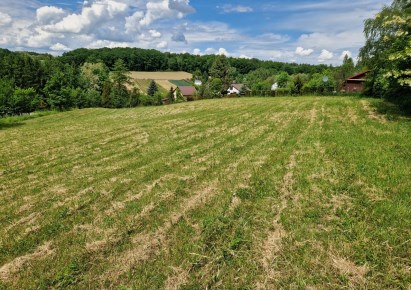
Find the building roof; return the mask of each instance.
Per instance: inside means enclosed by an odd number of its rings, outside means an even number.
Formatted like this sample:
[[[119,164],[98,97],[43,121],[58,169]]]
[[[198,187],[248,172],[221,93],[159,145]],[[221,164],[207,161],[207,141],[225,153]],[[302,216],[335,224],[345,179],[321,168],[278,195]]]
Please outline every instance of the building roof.
[[[366,70],[347,79],[347,81],[365,81],[365,77],[369,72],[369,70]]]
[[[242,84],[231,84],[231,88],[232,87],[238,90],[239,91],[241,91],[243,89],[244,85]]]
[[[196,92],[197,92],[195,87],[191,86],[181,86],[177,87],[180,89],[182,95],[185,96],[192,96],[196,94]]]

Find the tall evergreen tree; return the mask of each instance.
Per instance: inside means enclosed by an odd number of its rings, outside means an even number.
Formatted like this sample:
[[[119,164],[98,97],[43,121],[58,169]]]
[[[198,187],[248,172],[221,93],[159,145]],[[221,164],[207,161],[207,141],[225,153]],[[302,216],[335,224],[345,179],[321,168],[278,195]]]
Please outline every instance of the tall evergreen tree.
[[[150,96],[154,96],[158,90],[158,87],[155,81],[153,80],[152,79],[149,85],[147,90],[147,94]]]

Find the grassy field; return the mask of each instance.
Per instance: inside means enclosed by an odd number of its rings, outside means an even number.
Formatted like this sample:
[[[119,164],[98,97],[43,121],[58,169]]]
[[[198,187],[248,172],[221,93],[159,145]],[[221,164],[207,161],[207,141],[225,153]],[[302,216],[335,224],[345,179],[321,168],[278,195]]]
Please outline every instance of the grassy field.
[[[143,93],[147,93],[147,90],[150,84],[151,80],[144,80],[140,79],[138,80],[134,80],[133,79],[132,84],[137,86]],[[161,94],[165,96],[168,92],[165,88],[158,83],[156,81],[158,89],[158,90]]]
[[[185,72],[144,72],[132,71],[131,70],[130,75],[133,79],[160,80],[183,80],[190,79],[192,78],[192,74]]]
[[[186,81],[192,79],[192,74],[184,72],[143,72],[131,71],[130,74],[133,84],[135,84],[139,87],[141,91],[146,92],[149,84],[152,79],[158,84],[160,91],[163,95],[167,94],[171,87],[176,88],[176,86],[185,85],[192,85]]]
[[[0,127],[0,289],[106,288],[121,289],[196,289],[213,288],[274,289],[278,288],[307,289],[411,289],[411,119],[375,113],[374,106],[383,107],[379,100],[332,97],[302,97],[298,98],[251,98],[208,100],[168,106],[117,110],[101,109],[76,110],[37,118]]]
[[[171,80],[170,82],[176,86],[193,86],[193,84],[185,80]]]

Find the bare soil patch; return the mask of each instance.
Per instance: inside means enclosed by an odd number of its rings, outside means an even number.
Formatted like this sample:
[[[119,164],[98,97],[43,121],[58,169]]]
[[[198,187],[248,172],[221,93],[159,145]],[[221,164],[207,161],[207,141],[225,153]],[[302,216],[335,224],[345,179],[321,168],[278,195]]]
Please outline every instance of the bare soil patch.
[[[0,269],[0,279],[6,281],[12,279],[14,274],[18,273],[23,267],[29,263],[34,260],[43,259],[53,254],[54,250],[51,242],[47,242],[36,249],[33,253],[22,256],[16,258],[12,261],[4,265]]]

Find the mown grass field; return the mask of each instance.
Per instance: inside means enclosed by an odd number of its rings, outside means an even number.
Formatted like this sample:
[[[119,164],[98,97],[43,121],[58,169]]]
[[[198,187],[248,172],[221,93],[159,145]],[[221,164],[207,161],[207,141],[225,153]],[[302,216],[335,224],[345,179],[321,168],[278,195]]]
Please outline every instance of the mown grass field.
[[[148,88],[150,84],[151,80],[147,80],[137,79],[139,80],[134,80],[132,81],[132,85],[136,85],[141,91],[143,93],[147,93]],[[164,87],[157,83],[157,87],[159,92],[163,95],[165,96],[168,92]]]
[[[37,118],[0,128],[0,288],[11,289],[87,288],[96,289],[212,289],[274,289],[278,288],[325,289],[409,289],[411,281],[411,119],[376,114],[373,107],[382,103],[378,100],[332,97],[302,97],[298,98],[252,98],[209,100],[168,106],[117,110],[99,109],[76,110]]]
[[[185,72],[180,71],[162,72],[152,72],[136,71],[132,71],[131,70],[130,75],[133,79],[160,80],[183,80],[190,79],[192,78],[192,74]]]

